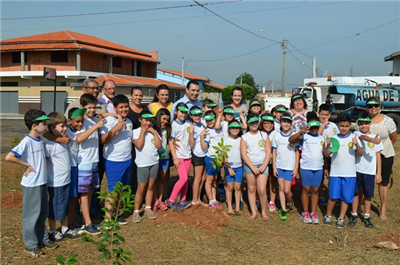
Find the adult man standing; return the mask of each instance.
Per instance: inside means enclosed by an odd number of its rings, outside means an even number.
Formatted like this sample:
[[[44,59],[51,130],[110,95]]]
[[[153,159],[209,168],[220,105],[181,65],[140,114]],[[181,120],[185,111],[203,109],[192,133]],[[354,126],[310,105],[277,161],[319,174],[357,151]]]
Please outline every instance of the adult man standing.
[[[199,90],[199,84],[196,80],[192,80],[187,83],[186,90],[186,94],[180,99],[176,101],[172,107],[171,112],[171,120],[172,122],[175,110],[177,104],[181,102],[185,103],[188,107],[189,109],[193,106],[197,106],[202,107],[202,105],[201,101],[197,99],[199,95],[200,91]],[[189,115],[187,115],[186,119],[189,120]]]
[[[98,83],[96,80],[89,78],[84,80],[82,87],[83,94],[90,94],[94,96],[96,99],[98,96],[100,91]],[[64,116],[68,118],[68,113],[71,108],[80,108],[80,98],[79,98],[74,101],[70,103],[65,112]],[[107,111],[106,106],[98,101],[97,106],[96,105],[97,110],[96,113],[99,114],[106,113]]]
[[[114,109],[114,106],[112,100],[115,97],[116,93],[116,85],[114,81],[112,80],[105,80],[102,85],[102,89],[103,95],[102,97],[98,99],[98,103],[99,102],[105,105],[108,113],[116,113]]]

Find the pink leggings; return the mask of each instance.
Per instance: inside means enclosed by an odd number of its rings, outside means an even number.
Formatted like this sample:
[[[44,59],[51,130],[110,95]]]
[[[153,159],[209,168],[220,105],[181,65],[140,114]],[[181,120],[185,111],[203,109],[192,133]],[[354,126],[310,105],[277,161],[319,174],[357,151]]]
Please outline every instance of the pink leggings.
[[[181,201],[186,200],[186,198],[188,187],[188,179],[191,163],[191,159],[192,158],[188,159],[179,158],[180,164],[178,169],[177,170],[179,177],[179,179],[175,184],[170,197],[171,200],[176,200],[177,197],[179,192],[181,192]]]

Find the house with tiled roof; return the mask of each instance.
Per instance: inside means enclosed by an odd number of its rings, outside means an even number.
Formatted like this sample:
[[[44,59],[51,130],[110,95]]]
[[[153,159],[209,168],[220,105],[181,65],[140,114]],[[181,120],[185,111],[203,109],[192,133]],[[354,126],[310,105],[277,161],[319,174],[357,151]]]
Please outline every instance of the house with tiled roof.
[[[89,77],[94,78],[101,82],[108,79],[116,81],[118,93],[129,95],[131,86],[141,86],[148,102],[154,95],[155,88],[162,83],[167,83],[171,90],[172,97],[179,97],[184,94],[184,87],[176,83],[157,80],[157,69],[159,62],[157,52],[145,52],[137,50],[102,39],[96,37],[69,31],[60,31],[4,40],[0,41],[1,63],[0,67],[1,89],[1,113],[24,113],[31,108],[37,108],[48,112],[53,110],[54,82],[46,80],[43,76],[45,67],[55,68],[57,72],[57,83],[56,99],[57,111],[64,112],[66,105],[82,95],[81,89],[83,80]]]

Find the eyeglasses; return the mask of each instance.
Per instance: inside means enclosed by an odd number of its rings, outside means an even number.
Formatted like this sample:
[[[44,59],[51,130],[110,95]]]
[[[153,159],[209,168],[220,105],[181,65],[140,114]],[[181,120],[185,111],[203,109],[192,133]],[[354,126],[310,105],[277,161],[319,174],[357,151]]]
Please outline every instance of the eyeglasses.
[[[99,90],[99,87],[86,87],[86,88],[94,90]]]
[[[367,105],[367,106],[369,109],[374,108],[378,108],[381,106],[379,105]]]

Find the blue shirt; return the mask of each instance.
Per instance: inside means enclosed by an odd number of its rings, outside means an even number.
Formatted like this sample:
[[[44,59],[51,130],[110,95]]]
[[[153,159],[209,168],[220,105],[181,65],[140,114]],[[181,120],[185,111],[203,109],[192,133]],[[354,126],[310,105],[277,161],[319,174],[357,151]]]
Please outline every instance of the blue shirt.
[[[175,112],[176,105],[182,102],[186,104],[189,109],[194,106],[198,106],[198,107],[202,108],[202,104],[200,100],[197,99],[193,101],[189,101],[185,93],[184,97],[183,97],[175,102],[172,107],[171,110],[171,122],[173,121],[173,117]],[[190,121],[190,119],[189,115],[187,115],[185,120],[188,121]]]

